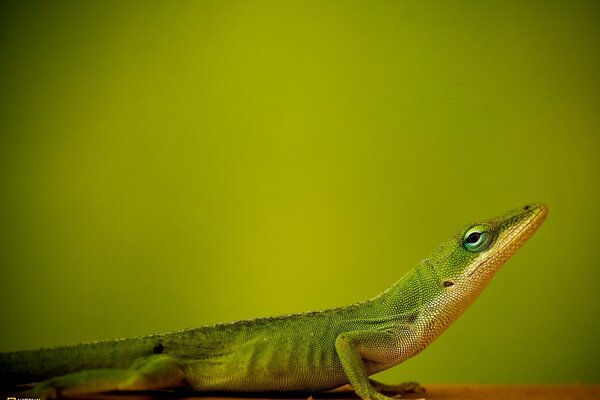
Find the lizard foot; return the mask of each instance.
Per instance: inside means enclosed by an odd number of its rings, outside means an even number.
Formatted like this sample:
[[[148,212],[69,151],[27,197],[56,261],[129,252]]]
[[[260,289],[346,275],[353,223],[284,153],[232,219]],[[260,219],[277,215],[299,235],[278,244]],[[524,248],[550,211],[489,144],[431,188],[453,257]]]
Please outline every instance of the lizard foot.
[[[411,393],[418,394],[422,394],[426,392],[425,388],[416,382],[404,382],[400,384],[394,385],[390,385],[382,383],[372,380],[370,380],[371,383],[376,390],[383,393],[396,393],[395,398],[401,398],[402,395]]]

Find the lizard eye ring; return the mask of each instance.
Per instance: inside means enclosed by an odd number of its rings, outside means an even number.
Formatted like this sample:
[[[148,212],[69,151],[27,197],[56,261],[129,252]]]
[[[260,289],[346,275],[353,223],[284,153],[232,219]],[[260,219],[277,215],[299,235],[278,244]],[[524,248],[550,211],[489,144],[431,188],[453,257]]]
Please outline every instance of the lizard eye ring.
[[[491,234],[487,231],[487,227],[484,225],[479,225],[471,228],[465,233],[463,240],[463,247],[467,250],[473,252],[481,252],[488,249],[492,241]]]

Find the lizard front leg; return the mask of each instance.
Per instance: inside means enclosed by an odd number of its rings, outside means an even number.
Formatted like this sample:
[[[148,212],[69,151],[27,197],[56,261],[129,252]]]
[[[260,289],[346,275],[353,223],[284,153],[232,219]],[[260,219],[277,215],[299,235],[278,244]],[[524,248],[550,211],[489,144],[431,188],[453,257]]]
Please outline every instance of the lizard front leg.
[[[377,391],[368,377],[368,367],[373,365],[382,364],[380,370],[384,369],[397,363],[400,359],[401,352],[399,336],[396,330],[384,330],[382,331],[354,331],[342,333],[337,337],[335,345],[342,366],[349,381],[357,395],[366,400],[389,400],[390,398]]]

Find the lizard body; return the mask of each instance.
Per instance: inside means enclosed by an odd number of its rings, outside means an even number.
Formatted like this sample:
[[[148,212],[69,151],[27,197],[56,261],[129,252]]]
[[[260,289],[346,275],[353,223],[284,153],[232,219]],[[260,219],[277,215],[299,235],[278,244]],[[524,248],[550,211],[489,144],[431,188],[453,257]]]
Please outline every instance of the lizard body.
[[[534,203],[511,211],[503,216],[465,226],[418,265],[385,291],[372,299],[348,306],[328,310],[220,324],[140,337],[16,352],[0,353],[0,382],[15,384],[19,383],[40,382],[30,393],[33,397],[48,398],[116,390],[149,390],[184,387],[203,392],[210,391],[250,392],[269,391],[301,391],[314,392],[331,390],[349,383],[362,399],[388,400],[368,376],[398,364],[420,352],[450,325],[480,293],[499,268],[537,229],[546,217],[548,210],[544,203]]]

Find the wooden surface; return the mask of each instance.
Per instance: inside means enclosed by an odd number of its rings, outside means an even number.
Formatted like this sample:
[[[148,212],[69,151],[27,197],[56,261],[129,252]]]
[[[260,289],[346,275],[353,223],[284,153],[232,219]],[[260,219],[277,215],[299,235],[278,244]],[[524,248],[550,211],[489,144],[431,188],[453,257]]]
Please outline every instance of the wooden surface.
[[[600,400],[600,385],[566,385],[562,386],[544,385],[519,385],[515,386],[507,385],[425,385],[427,393],[404,395],[405,399],[418,399],[435,400],[440,399],[463,400],[503,400],[507,399],[518,400]],[[210,400],[227,400],[236,399],[251,400],[258,399],[262,400],[287,399],[309,399],[308,395],[297,394],[286,396],[274,394],[267,394],[253,395],[249,394],[236,397],[225,396],[186,394],[179,392],[157,392],[153,393],[119,394],[88,396],[81,398],[88,400],[161,400],[165,399]],[[317,394],[313,396],[314,400],[325,399],[329,400],[344,399],[358,399],[351,391],[346,393],[324,394]]]
[[[410,399],[424,398],[428,400],[444,399],[463,400],[501,400],[505,399],[524,400],[540,400],[544,399],[561,400],[573,399],[584,400],[600,400],[600,386],[585,386],[581,385],[565,386],[519,386],[497,385],[430,385],[426,386],[427,392],[424,396],[406,395],[405,398]]]

